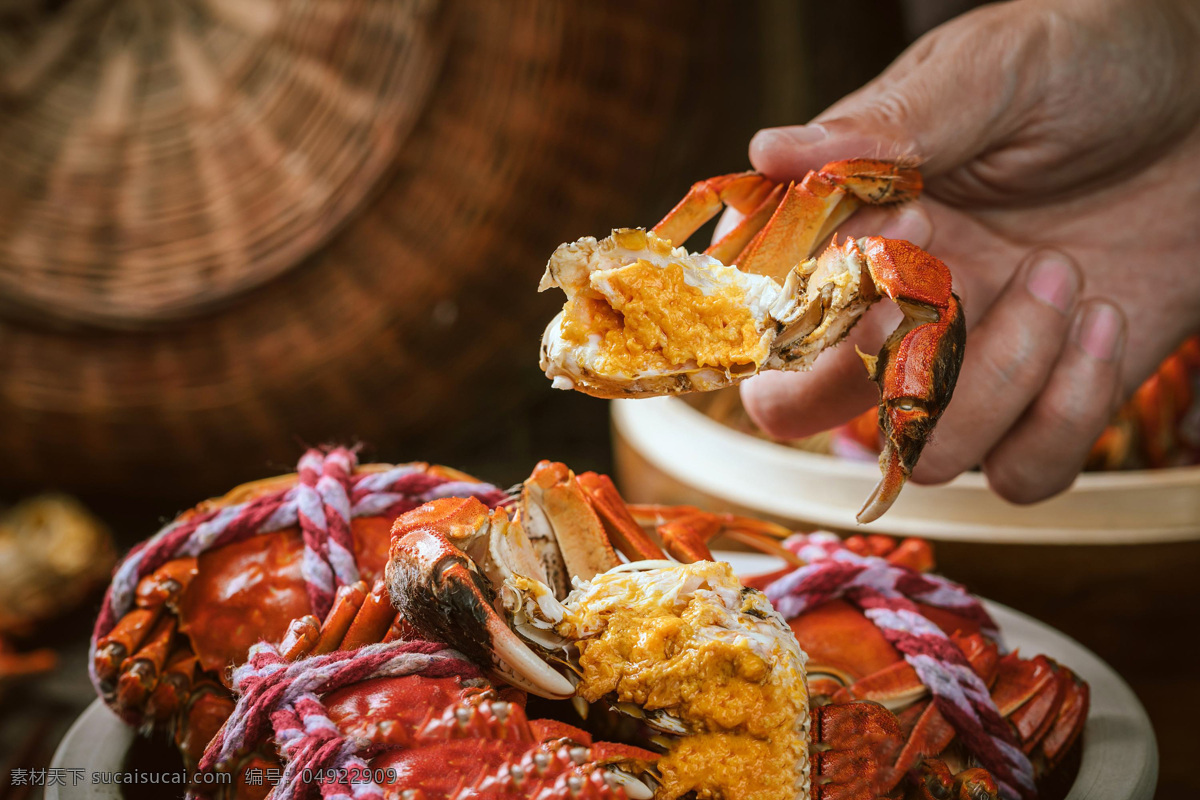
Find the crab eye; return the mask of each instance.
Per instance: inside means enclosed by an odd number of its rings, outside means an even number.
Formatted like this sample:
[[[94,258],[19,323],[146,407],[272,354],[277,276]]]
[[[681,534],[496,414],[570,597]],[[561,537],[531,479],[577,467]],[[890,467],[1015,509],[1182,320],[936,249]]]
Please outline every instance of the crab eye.
[[[891,400],[891,405],[894,409],[905,412],[912,412],[917,411],[922,412],[926,412],[926,404],[922,399],[913,397],[902,397]]]

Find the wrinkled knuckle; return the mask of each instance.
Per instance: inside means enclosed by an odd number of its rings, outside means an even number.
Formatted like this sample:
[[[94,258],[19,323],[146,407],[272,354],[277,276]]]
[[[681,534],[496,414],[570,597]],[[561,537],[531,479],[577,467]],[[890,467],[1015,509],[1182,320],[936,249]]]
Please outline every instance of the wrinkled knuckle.
[[[990,347],[982,353],[982,363],[990,374],[990,379],[997,388],[1009,385],[1029,394],[1041,387],[1046,379],[1049,359],[1043,354],[1045,342],[1037,338],[1029,332],[1022,331],[1004,341],[1002,347]]]
[[[1037,406],[1035,412],[1038,425],[1049,431],[1053,431],[1056,438],[1073,442],[1089,442],[1099,435],[1109,421],[1112,402],[1108,399],[1112,391],[1106,392],[1097,387],[1095,391],[1084,394],[1076,391],[1065,393],[1048,393]]]
[[[872,99],[870,113],[874,118],[875,122],[887,130],[905,130],[913,120],[916,103],[914,97],[920,90],[908,82],[899,86],[890,87]],[[905,91],[898,91],[902,86]]]

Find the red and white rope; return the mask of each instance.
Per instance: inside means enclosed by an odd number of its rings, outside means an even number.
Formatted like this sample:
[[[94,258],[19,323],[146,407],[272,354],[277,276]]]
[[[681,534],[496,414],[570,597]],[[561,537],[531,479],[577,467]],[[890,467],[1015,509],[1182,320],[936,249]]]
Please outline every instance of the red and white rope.
[[[765,593],[784,618],[791,618],[832,599],[842,598],[858,606],[913,668],[932,695],[938,709],[983,766],[993,774],[1004,796],[1030,798],[1035,794],[1032,765],[1018,746],[1006,720],[1002,717],[982,679],[973,670],[960,648],[935,624],[920,613],[916,602],[947,609],[978,623],[982,631],[999,642],[999,632],[993,619],[977,598],[960,585],[939,576],[923,574],[873,556],[863,556],[848,550],[834,534],[795,535],[783,544],[808,563],[766,586]]]
[[[370,744],[344,734],[330,718],[319,696],[369,679],[413,675],[435,678],[456,676],[468,680],[482,678],[479,669],[458,652],[438,643],[394,641],[287,662],[273,643],[259,643],[251,649],[247,663],[235,669],[232,674],[237,703],[226,724],[209,743],[198,767],[205,771],[231,768],[239,756],[272,737],[285,766],[272,796],[276,800],[299,800],[310,796],[318,786],[322,797],[332,800],[383,800],[384,791],[374,780],[360,749]],[[317,784],[304,780],[306,774],[337,774],[340,770],[356,779],[341,783],[328,781]]]
[[[302,569],[314,613],[323,618],[330,608],[337,586],[358,580],[350,527],[352,518],[368,516],[396,516],[432,500],[447,497],[476,497],[491,508],[509,501],[505,492],[487,483],[451,479],[431,473],[424,464],[401,465],[381,472],[355,474],[357,455],[346,447],[326,450],[310,450],[300,459],[297,484],[240,503],[183,515],[132,550],[120,564],[107,591],[93,631],[89,656],[89,674],[98,693],[104,694],[94,667],[98,640],[110,632],[119,620],[133,608],[138,582],[172,559],[192,556],[257,535],[299,526],[305,543]]]

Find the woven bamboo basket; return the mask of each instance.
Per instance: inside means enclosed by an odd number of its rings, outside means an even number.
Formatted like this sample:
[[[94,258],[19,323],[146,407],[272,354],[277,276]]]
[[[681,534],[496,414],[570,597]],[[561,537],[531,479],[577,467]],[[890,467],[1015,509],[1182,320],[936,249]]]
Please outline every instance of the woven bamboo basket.
[[[696,89],[720,91],[723,66],[707,48],[732,26],[736,4],[595,2],[572,0],[176,0],[172,2],[11,0],[0,6],[0,362],[0,486],[53,484],[83,491],[136,486],[145,493],[186,485],[187,494],[208,491],[293,459],[300,443],[359,437],[400,455],[441,431],[458,435],[524,392],[523,371],[536,371],[537,334],[556,302],[533,291],[548,254],[559,241],[637,220],[651,186],[674,193],[695,176],[676,169],[689,131],[713,130],[731,104],[696,102]]]

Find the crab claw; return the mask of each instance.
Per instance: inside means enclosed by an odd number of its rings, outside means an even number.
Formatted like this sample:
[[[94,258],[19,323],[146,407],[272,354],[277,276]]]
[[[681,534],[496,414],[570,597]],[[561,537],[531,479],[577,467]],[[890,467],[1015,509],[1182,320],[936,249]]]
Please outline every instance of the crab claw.
[[[951,290],[950,271],[937,259],[908,242],[869,236],[858,243],[877,291],[894,300],[905,315],[899,327],[888,337],[877,357],[861,355],[870,376],[880,387],[879,423],[885,439],[880,459],[882,478],[856,518],[865,524],[879,518],[893,504],[915,465],[936,424],[951,399],[963,359],[966,336],[965,320],[960,300]]]
[[[397,521],[386,576],[390,597],[400,614],[425,636],[451,644],[476,663],[488,665],[508,683],[540,696],[559,699],[569,697],[574,693],[573,685],[531,650],[509,627],[503,615],[497,611],[495,589],[472,558],[434,527],[404,526]],[[490,523],[486,507],[473,498],[467,501],[452,499],[428,504],[426,516],[433,516],[444,510],[457,522],[473,513],[479,522],[474,530],[486,536],[482,529]]]

